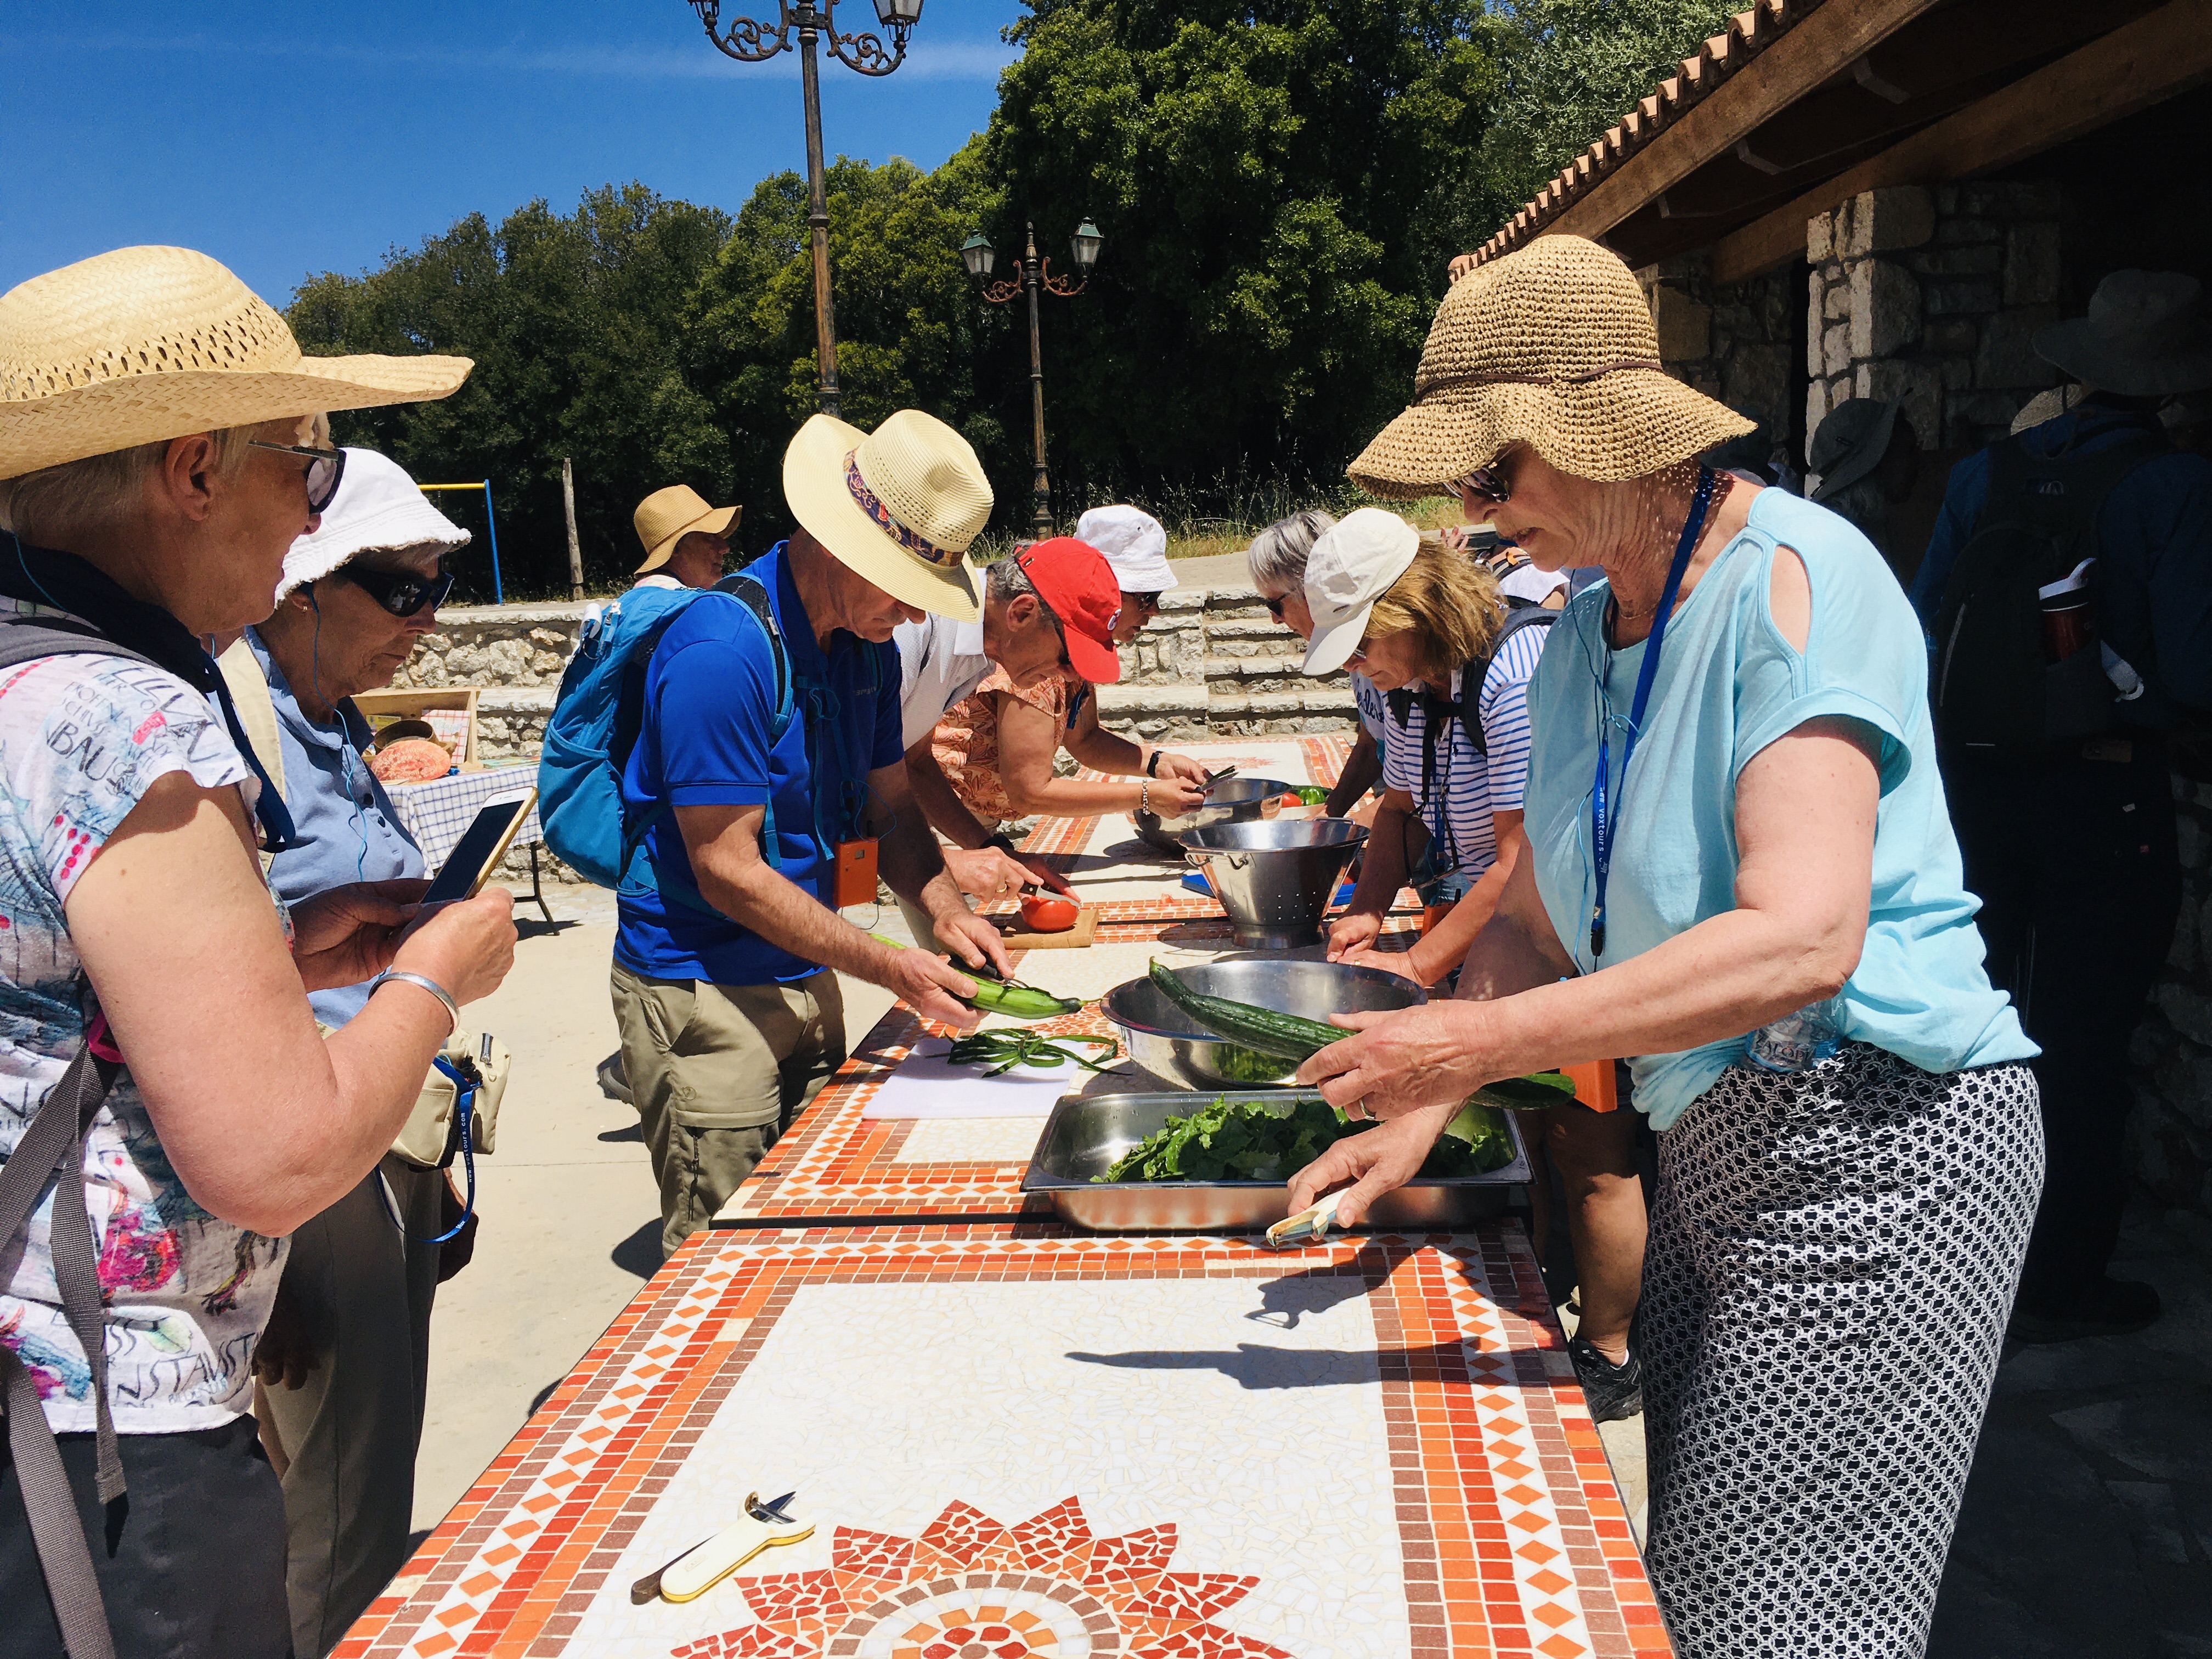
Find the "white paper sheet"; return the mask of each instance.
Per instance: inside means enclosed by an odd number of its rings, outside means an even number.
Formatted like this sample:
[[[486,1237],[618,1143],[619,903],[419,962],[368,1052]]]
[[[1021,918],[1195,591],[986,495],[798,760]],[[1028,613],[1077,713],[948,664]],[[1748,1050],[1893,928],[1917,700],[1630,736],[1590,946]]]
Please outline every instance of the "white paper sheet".
[[[978,1119],[1046,1115],[1062,1094],[1079,1091],[1092,1073],[1071,1062],[1050,1068],[1019,1066],[994,1077],[984,1077],[982,1068],[971,1065],[953,1066],[944,1058],[951,1045],[943,1039],[929,1038],[918,1047],[872,1097],[861,1114],[866,1119]]]

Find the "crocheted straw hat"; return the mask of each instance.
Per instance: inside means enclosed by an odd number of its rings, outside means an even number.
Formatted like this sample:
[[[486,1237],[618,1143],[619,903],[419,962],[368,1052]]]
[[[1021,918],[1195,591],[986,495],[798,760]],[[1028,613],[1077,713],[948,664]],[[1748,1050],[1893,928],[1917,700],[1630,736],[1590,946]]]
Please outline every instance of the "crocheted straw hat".
[[[473,364],[459,356],[303,356],[283,319],[217,260],[175,246],[141,246],[116,250],[30,279],[0,296],[0,478],[198,432],[338,410],[443,398],[461,385]]]
[[[1559,471],[1591,480],[1614,482],[1645,476],[1747,432],[1754,423],[1668,375],[1661,364],[1651,314],[1638,283],[1618,256],[1581,237],[1540,236],[1522,250],[1478,267],[1451,287],[1436,314],[1416,376],[1414,400],[1346,469],[1353,481],[1379,496],[1430,495],[1492,462],[1508,445],[1528,441]]]

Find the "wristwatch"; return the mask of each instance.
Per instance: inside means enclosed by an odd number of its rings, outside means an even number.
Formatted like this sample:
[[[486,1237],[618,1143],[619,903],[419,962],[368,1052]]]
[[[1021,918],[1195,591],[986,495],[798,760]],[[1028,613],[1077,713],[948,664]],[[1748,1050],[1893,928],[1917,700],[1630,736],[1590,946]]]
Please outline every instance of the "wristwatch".
[[[1149,753],[1145,769],[1145,775],[1150,778],[1157,779],[1158,763],[1163,751],[1157,747]]]

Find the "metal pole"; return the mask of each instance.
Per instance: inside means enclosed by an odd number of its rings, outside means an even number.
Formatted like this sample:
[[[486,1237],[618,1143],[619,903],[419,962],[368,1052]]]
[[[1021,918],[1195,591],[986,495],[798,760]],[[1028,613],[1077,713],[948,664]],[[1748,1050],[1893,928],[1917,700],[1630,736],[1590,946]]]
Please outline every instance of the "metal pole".
[[[486,500],[488,536],[495,585],[495,603],[502,606],[504,602],[496,540],[495,520],[493,510],[491,481],[487,478],[482,483]]]
[[[564,457],[562,464],[562,487],[567,529],[571,600],[580,600],[584,596],[584,584],[574,505],[572,459]]]
[[[1024,280],[1028,288],[1035,459],[1033,522],[1039,538],[1051,536],[1053,529],[1047,461],[1039,319],[1040,266],[1031,224],[1027,225],[1027,246],[1024,266]]]
[[[822,410],[834,417],[840,415],[835,324],[832,301],[816,44],[822,15],[812,4],[804,4],[798,9],[809,186],[809,222],[811,231]]]

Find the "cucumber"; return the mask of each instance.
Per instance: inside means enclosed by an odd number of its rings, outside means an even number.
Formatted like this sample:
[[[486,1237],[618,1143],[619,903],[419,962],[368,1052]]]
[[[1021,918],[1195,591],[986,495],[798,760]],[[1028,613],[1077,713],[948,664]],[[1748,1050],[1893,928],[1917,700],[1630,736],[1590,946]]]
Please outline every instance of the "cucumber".
[[[1154,960],[1150,966],[1150,978],[1173,1005],[1209,1032],[1259,1053],[1302,1061],[1325,1047],[1352,1035],[1348,1031],[1296,1016],[1194,992],[1170,968]]]
[[[1577,1097],[1573,1081],[1562,1073],[1555,1071],[1501,1079],[1484,1086],[1470,1097],[1469,1104],[1478,1103],[1498,1109],[1520,1111],[1540,1110]]]
[[[1081,1000],[1058,997],[1023,982],[1002,977],[988,961],[977,967],[955,960],[951,965],[975,981],[977,989],[972,997],[956,999],[969,1006],[1022,1020],[1043,1020],[1077,1012],[1084,1006]],[[896,940],[872,933],[869,937],[896,950],[908,948]]]

